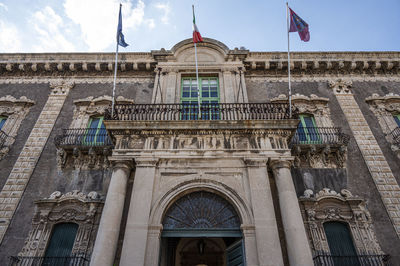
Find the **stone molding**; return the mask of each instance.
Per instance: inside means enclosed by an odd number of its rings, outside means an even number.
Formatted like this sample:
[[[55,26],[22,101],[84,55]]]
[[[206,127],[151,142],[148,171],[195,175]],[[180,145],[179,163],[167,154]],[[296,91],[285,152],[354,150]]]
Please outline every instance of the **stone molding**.
[[[380,125],[385,135],[389,134],[398,126],[394,119],[393,120],[393,115],[400,113],[400,95],[398,94],[390,93],[383,96],[379,96],[378,94],[373,94],[364,100],[369,104],[371,110],[375,115],[378,119]]]
[[[290,170],[290,166],[291,167],[293,163],[293,159],[291,158],[271,158],[269,161],[269,166],[273,171],[277,170],[281,168],[286,168]]]
[[[41,257],[45,254],[48,243],[51,237],[51,233],[55,225],[61,223],[75,223],[79,226],[72,251],[73,255],[86,255],[91,254],[96,236],[102,210],[104,203],[97,193],[93,191],[86,194],[77,190],[75,190],[64,194],[59,191],[55,191],[47,198],[35,201],[36,209],[32,221],[32,228],[21,251],[18,255],[23,256]]]
[[[35,103],[33,100],[31,100],[24,96],[22,96],[18,99],[10,95],[7,95],[0,98],[0,116],[4,116],[8,118],[2,128],[2,131],[8,135],[3,146],[0,150],[0,161],[7,154],[11,146],[14,142],[18,132],[19,127],[31,108]]]
[[[257,168],[262,167],[266,167],[268,162],[268,159],[252,158],[246,158],[245,157],[244,162],[247,167],[255,167]]]
[[[313,190],[306,190],[303,197],[299,199],[302,214],[309,238],[311,246],[313,251],[319,254],[330,254],[329,248],[323,225],[326,222],[342,222],[348,224],[350,230],[353,238],[354,244],[358,254],[382,254],[382,251],[377,240],[373,226],[372,218],[366,207],[365,201],[354,195],[348,190],[344,188],[339,194],[338,192],[325,188],[314,195]]]
[[[337,80],[330,80],[329,83],[329,87],[333,90],[335,94],[347,94],[351,95],[352,93],[350,89],[350,88],[352,85],[352,81],[348,80],[345,80],[339,79]]]

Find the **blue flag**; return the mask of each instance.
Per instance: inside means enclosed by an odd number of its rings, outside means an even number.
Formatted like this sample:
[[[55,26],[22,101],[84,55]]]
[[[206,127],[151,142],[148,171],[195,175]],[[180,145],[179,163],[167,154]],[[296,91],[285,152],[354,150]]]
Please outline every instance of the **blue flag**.
[[[117,41],[118,45],[123,46],[121,47],[126,47],[129,45],[125,42],[124,37],[124,36],[122,32],[122,16],[121,12],[122,4],[120,4],[119,15],[118,25],[117,32]]]

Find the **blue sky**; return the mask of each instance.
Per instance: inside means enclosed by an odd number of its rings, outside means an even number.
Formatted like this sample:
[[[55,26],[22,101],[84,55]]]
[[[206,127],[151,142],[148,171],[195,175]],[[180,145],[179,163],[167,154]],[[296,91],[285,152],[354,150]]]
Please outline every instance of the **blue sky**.
[[[220,0],[199,0],[195,1],[181,0],[123,0],[123,18],[125,41],[131,45],[120,50],[127,52],[148,51],[164,48],[169,49],[176,43],[192,36],[192,20],[191,5],[195,3],[196,13],[196,21],[202,36],[216,39],[224,43],[231,49],[242,46],[253,51],[285,51],[287,46],[285,1],[277,0],[254,1]],[[119,1],[115,0],[0,0],[0,52],[115,52],[115,38]],[[310,25],[311,40],[307,43],[301,42],[296,32],[291,34],[291,51],[400,51],[400,0],[291,0],[288,5]]]

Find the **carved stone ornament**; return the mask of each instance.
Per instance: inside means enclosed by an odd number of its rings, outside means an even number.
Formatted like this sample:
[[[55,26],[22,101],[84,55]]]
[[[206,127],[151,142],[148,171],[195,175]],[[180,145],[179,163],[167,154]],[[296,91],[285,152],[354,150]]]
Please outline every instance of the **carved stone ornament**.
[[[294,145],[292,148],[292,154],[295,156],[294,165],[297,168],[345,168],[347,159],[347,146],[344,144],[332,144],[328,145],[322,144],[304,144],[300,145]]]
[[[3,144],[0,148],[0,161],[7,154],[11,146],[14,142],[19,128],[21,123],[28,113],[30,109],[34,104],[34,101],[31,100],[24,96],[22,96],[18,99],[10,95],[0,97],[0,116],[6,117],[7,119],[1,130],[7,135]]]
[[[350,87],[352,86],[352,82],[348,80],[345,80],[339,79],[335,81],[329,81],[329,87],[333,89],[335,94],[351,94]]]
[[[330,222],[334,221],[348,224],[350,230],[353,237],[355,247],[357,250],[358,254],[381,254],[382,252],[376,237],[373,226],[373,222],[370,214],[367,209],[364,201],[358,197],[353,195],[349,190],[343,189],[340,193],[327,188],[325,188],[315,194],[310,190],[306,190],[303,197],[299,199],[303,218],[308,235],[310,239],[310,243],[314,253],[327,254],[330,252],[323,225],[326,222]]]
[[[299,94],[293,94],[292,97],[292,104],[298,109],[300,114],[310,114],[314,116],[317,126],[322,127],[332,127],[333,125],[330,114],[330,110],[328,106],[329,99],[324,97],[320,97],[314,94],[307,96]],[[277,97],[271,99],[271,102],[276,103],[288,103],[288,96],[282,94]]]
[[[400,159],[400,145],[398,145],[398,137],[393,137],[399,134],[393,134],[394,130],[399,130],[396,122],[393,116],[399,114],[400,114],[400,94],[389,93],[384,96],[380,96],[377,94],[373,94],[365,100],[370,106],[370,110],[374,113],[377,118],[383,132],[386,136],[386,140],[391,144],[392,149],[396,154]]]
[[[75,147],[71,150],[62,148],[57,148],[56,160],[58,169],[61,170],[70,167],[76,170],[91,170],[108,169],[110,166],[110,162],[108,159],[112,152],[112,146],[106,146],[104,147],[91,147],[88,149],[80,149],[79,147]]]
[[[53,90],[51,91],[51,95],[66,95],[70,92],[68,91],[73,88],[75,84],[75,83],[69,80],[55,80],[50,82],[50,86]]]
[[[75,223],[79,226],[72,251],[72,254],[91,254],[96,236],[99,223],[104,202],[95,191],[86,194],[75,189],[74,191],[63,194],[58,191],[53,192],[49,197],[35,202],[36,208],[32,221],[32,228],[26,240],[23,248],[18,256],[35,256],[39,257],[44,256],[48,242],[50,239],[53,226],[59,223]]]

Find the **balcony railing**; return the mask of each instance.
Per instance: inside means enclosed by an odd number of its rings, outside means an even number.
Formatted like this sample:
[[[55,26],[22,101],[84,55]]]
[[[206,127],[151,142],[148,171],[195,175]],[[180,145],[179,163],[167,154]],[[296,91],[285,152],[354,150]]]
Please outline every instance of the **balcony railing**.
[[[80,256],[58,257],[30,257],[12,256],[11,258],[10,256],[10,261],[9,266],[88,266],[90,262],[90,259],[85,256]]]
[[[396,127],[390,134],[392,141],[393,144],[399,146],[400,146],[400,127]]]
[[[0,130],[0,149],[4,147],[3,146],[7,143],[6,142],[9,137],[4,131]]]
[[[290,119],[290,112],[288,104],[274,103],[212,103],[208,104],[201,104],[200,110],[198,104],[115,104],[113,115],[110,108],[106,110],[105,116],[105,120],[136,121],[166,121],[189,120],[277,120]],[[294,108],[292,111],[292,118],[296,118],[298,113]]]
[[[390,260],[390,256],[382,254],[383,255],[368,255],[346,256],[322,255],[314,256],[313,260],[315,266],[391,266]]]
[[[340,128],[330,127],[303,127],[303,130],[297,130],[291,142],[291,145],[308,144],[330,144],[347,145],[349,141],[350,137],[346,134],[342,132]]]
[[[62,147],[69,146],[73,146],[86,147],[90,148],[91,147],[95,147],[112,146],[113,144],[105,129],[90,129],[87,128],[83,129],[64,129],[61,134],[57,135],[54,140],[57,147],[64,146]]]

